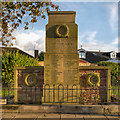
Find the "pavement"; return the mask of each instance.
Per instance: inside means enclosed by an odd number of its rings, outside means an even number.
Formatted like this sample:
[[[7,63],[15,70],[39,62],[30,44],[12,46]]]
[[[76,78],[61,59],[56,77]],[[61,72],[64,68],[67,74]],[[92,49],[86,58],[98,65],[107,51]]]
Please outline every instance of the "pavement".
[[[98,114],[97,115],[95,114],[50,114],[46,113],[48,114],[42,113],[2,113],[2,119],[0,120],[120,120],[119,116],[115,115],[103,115],[101,114],[102,115]]]

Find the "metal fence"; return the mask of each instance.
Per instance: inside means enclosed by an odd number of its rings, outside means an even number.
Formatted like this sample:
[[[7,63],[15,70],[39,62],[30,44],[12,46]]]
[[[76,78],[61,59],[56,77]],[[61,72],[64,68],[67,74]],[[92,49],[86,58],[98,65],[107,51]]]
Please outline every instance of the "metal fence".
[[[1,98],[3,99],[7,99],[7,104],[14,104],[14,97],[15,97],[14,93],[17,89],[18,95],[18,104],[41,104],[42,102],[45,103],[69,103],[86,104],[119,104],[120,102],[120,90],[118,86],[115,86],[108,89],[105,87],[101,87],[83,88],[79,88],[74,86],[74,87],[69,88],[68,86],[66,87],[62,86],[58,86],[57,88],[53,86],[52,88],[48,85],[47,87],[43,87],[39,88],[35,87],[25,87],[14,89],[15,88],[5,87],[2,88],[2,92],[0,95]],[[108,103],[107,99],[107,95],[109,94],[110,96],[110,100]]]

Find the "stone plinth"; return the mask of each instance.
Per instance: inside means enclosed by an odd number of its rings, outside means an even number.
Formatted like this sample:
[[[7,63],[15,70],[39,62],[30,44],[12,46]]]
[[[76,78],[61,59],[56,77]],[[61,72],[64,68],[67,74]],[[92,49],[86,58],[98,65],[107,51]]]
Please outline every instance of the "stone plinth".
[[[78,85],[73,84],[75,85],[66,85],[58,84],[50,85],[46,84],[45,86],[44,84],[44,88],[43,97],[44,95],[43,100],[44,102],[43,103],[55,104],[59,103],[57,104],[63,103],[67,103],[68,105],[68,103],[72,104],[79,103],[80,101],[80,86]]]

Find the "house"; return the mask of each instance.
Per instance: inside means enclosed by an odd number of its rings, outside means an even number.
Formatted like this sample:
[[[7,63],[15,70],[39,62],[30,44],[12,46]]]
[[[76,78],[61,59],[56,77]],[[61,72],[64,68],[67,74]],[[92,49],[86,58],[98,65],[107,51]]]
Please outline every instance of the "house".
[[[80,59],[79,60],[79,66],[90,66],[92,64],[84,60]]]
[[[19,49],[19,53],[22,54],[29,56],[27,57],[35,58],[33,56],[27,53],[22,50],[15,47],[1,47],[2,51],[2,53],[7,52],[17,52]]]
[[[39,61],[39,65],[42,66],[44,66],[44,61]]]
[[[25,52],[22,50],[18,48],[14,47],[0,47],[2,49],[2,53],[5,52],[17,52],[19,49],[19,53],[22,54],[27,55],[29,57],[33,58],[37,58],[38,57],[38,53],[39,51],[38,50],[34,50],[34,56],[30,55],[29,53]]]
[[[116,63],[119,63],[120,61],[120,53],[116,53],[115,51],[106,52],[94,51],[87,51],[81,47],[81,49],[78,49],[79,58],[88,62],[93,63],[97,63],[101,61],[118,62]]]

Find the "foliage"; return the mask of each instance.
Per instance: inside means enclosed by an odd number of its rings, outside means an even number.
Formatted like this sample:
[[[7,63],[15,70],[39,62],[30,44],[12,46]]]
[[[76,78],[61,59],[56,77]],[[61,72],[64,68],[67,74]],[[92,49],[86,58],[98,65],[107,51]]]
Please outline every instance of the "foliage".
[[[120,70],[119,72],[120,64],[111,62],[102,61],[97,64],[100,66],[110,66],[111,70],[111,76],[112,82],[111,80],[112,84],[113,85],[118,85],[119,80],[118,79],[118,75],[120,75]]]
[[[14,89],[9,87],[5,87],[4,89],[2,86],[2,90],[0,92],[0,97],[3,97],[4,98],[8,96],[13,96],[14,94]]]
[[[111,86],[111,95],[115,95],[118,96],[119,95],[120,97],[120,87],[118,86]]]
[[[39,55],[38,56],[38,57],[40,61],[44,61],[44,52],[42,50]]]
[[[0,3],[2,10],[2,21],[1,32],[2,30],[1,35],[2,33],[1,37],[2,45],[5,46],[12,46],[13,44],[11,40],[15,40],[16,38],[12,35],[13,31],[19,27],[21,23],[24,23],[24,28],[25,30],[29,29],[29,23],[34,23],[38,21],[38,19],[42,19],[41,18],[45,19],[46,17],[46,15],[50,9],[54,10],[58,10],[60,8],[56,5],[55,5],[51,2],[18,2],[14,1],[16,2],[4,2]],[[22,21],[24,17],[25,15],[25,19],[26,18],[24,22]]]
[[[11,52],[7,53],[9,52],[4,52],[2,56],[2,84],[6,86],[11,84],[12,82],[13,84],[14,76],[14,66],[17,66],[15,67],[20,66],[36,66],[40,65],[37,63],[39,63],[38,59],[31,58],[25,55],[19,53],[19,52],[18,50],[15,54],[15,50],[14,52]]]

